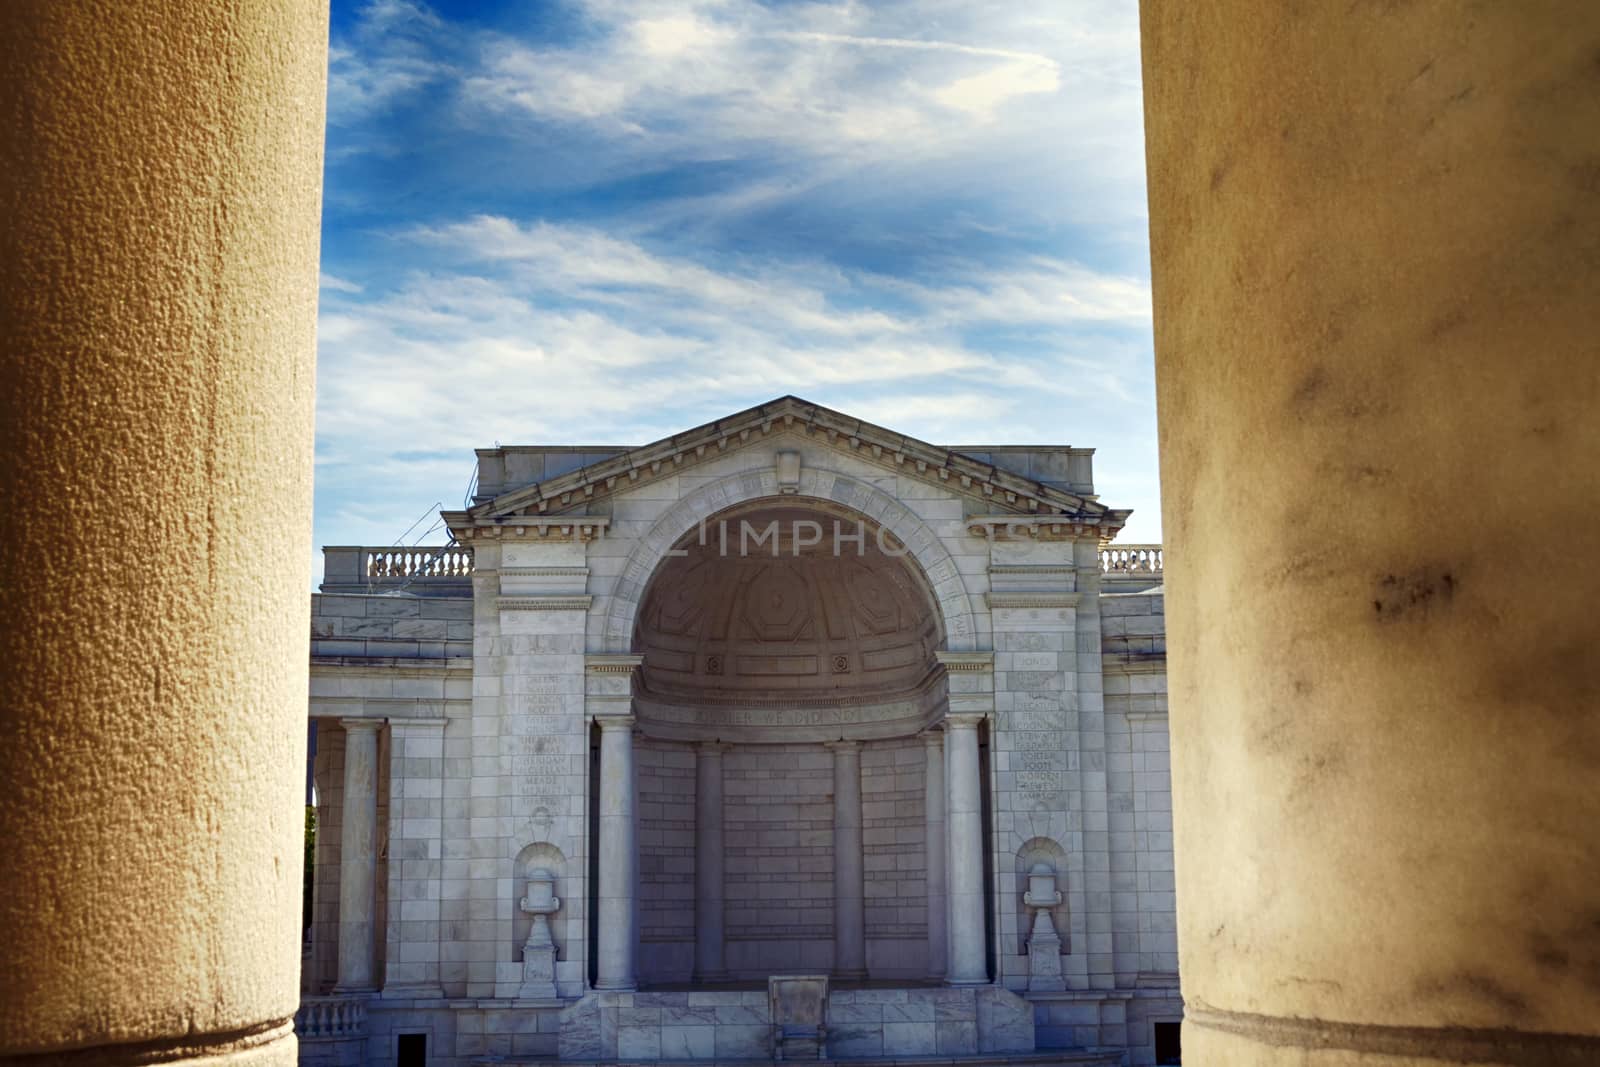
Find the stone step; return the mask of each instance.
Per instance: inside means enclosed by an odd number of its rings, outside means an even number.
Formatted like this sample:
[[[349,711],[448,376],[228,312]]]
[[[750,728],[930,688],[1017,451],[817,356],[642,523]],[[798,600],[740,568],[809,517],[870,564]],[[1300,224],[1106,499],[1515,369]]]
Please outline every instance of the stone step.
[[[1055,1049],[1024,1053],[1000,1053],[952,1057],[880,1057],[860,1058],[834,1057],[818,1061],[784,1060],[785,1064],[808,1062],[871,1065],[875,1067],[1118,1067],[1123,1061],[1121,1052],[1103,1049]],[[779,1061],[766,1059],[674,1060],[617,1060],[607,1061],[573,1060],[513,1056],[509,1057],[485,1057],[469,1061],[476,1067],[650,1067],[770,1067]]]

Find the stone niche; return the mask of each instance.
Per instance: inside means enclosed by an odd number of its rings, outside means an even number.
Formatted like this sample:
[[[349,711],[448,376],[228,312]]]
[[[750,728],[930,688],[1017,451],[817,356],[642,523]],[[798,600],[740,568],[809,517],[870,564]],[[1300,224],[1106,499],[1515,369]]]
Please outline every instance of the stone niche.
[[[854,512],[808,497],[732,510],[686,533],[658,567],[642,597],[633,646],[643,659],[632,696],[639,732],[641,907],[640,978],[645,981],[688,981],[694,973],[694,869],[702,850],[695,831],[697,745],[720,745],[724,964],[729,979],[763,979],[773,974],[827,972],[836,968],[836,747],[841,741],[859,762],[857,803],[865,898],[861,906],[866,973],[878,978],[924,978],[929,974],[924,784],[927,749],[917,735],[939,719],[947,705],[945,678],[934,653],[943,640],[941,617],[925,575],[892,538]]]
[[[940,615],[926,580],[886,534],[860,517],[818,502],[731,512],[687,533],[653,577],[639,611],[635,648],[645,656],[635,700],[642,728],[650,736],[690,740],[714,737],[733,742],[784,743],[907,736],[925,727],[939,708],[934,652],[942,639]]]

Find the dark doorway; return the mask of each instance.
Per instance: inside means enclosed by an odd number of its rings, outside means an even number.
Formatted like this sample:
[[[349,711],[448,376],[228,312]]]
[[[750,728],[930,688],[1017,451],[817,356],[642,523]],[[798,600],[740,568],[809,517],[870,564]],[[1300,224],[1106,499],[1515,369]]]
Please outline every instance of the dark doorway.
[[[1154,1022],[1155,1061],[1159,1065],[1181,1065],[1181,1023],[1169,1022]]]
[[[426,1067],[427,1057],[427,1035],[422,1033],[398,1034],[396,1063],[398,1067]]]

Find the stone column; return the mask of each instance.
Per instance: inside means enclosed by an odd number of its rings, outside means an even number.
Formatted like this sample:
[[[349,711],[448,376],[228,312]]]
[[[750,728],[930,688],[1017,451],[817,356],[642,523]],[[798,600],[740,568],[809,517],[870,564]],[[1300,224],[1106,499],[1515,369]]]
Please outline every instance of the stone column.
[[[985,716],[974,714],[947,714],[945,724],[948,754],[947,815],[950,914],[949,961],[946,980],[949,985],[987,985],[988,977],[985,942],[986,922],[984,890],[980,768],[977,728]]]
[[[864,907],[864,869],[860,764],[861,742],[841,740],[826,745],[833,754],[834,798],[833,815],[834,956],[833,974],[840,978],[857,979],[866,978]]]
[[[340,864],[338,977],[336,992],[368,991],[375,988],[375,913],[377,816],[378,736],[383,721],[375,719],[342,719],[346,733]]]
[[[1584,0],[1540,4],[1270,5],[1146,1],[1142,24],[1164,526],[1178,912],[1188,1065],[1531,1063],[1600,1063],[1598,884],[1600,880],[1600,627],[1592,581],[1600,547],[1599,213],[1595,207],[1600,155],[1600,5]]]
[[[0,486],[0,658],[8,667],[0,708],[6,876],[0,880],[0,1057],[71,1055],[83,1061],[228,1059],[292,1064],[298,991],[316,299],[327,42],[327,0],[276,0],[230,5],[201,0],[133,0],[121,4],[0,3],[0,168],[5,220],[0,229]]]
[[[946,799],[944,738],[941,730],[930,730],[923,734],[925,749],[925,820],[927,907],[928,974],[930,978],[943,978],[947,971],[948,961],[947,924],[946,853],[947,837],[945,810]]]
[[[632,730],[636,719],[630,715],[595,716],[601,729],[598,900],[598,949],[596,989],[629,990],[636,988],[635,968],[637,865],[635,785]]]
[[[716,742],[705,742],[696,747],[696,780],[695,926],[696,932],[695,975],[698,981],[722,981],[728,977],[724,960],[723,754],[730,746]]]

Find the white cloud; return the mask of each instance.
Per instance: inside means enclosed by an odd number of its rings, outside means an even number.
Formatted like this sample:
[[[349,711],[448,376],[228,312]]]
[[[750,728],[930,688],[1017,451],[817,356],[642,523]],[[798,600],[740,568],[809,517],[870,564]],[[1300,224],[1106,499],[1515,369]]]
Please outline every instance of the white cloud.
[[[1141,247],[1145,228],[1136,6],[1123,0],[973,6],[965,0],[761,4],[751,0],[580,0],[571,33],[541,40],[449,23],[418,3],[382,0],[335,46],[330,67],[330,159],[405,137],[383,122],[409,105],[427,113],[426,135],[459,126],[498,145],[505,169],[539,173],[561,149],[580,159],[545,188],[574,193],[621,178],[679,169],[737,173],[601,209],[589,224],[514,219],[488,195],[461,209],[446,196],[389,218],[383,234],[362,233],[362,261],[334,261],[322,284],[319,381],[319,497],[319,529],[336,541],[385,541],[466,479],[472,448],[503,441],[637,443],[790,391],[936,442],[1068,442],[1101,447],[1102,497],[1140,510],[1131,538],[1157,537],[1147,280],[1092,268],[1076,256],[1038,254],[1041,233],[1092,232],[1100,246]],[[844,235],[879,252],[877,271],[827,262],[825,233],[814,258],[800,258],[781,227],[753,247],[723,239],[718,224],[780,217],[793,204],[813,228],[864,220],[871,233]],[[917,269],[899,269],[895,212],[923,228]],[[947,233],[981,236],[984,252],[955,244],[944,262],[929,262]]]
[[[323,271],[319,276],[319,289],[348,293],[358,293],[363,290],[363,286]]]
[[[319,428],[324,462],[369,471],[386,455],[418,447],[466,450],[495,439],[637,438],[667,413],[713,403],[729,409],[786,392],[860,395],[862,414],[895,424],[909,409],[942,416],[952,428],[1011,409],[1019,396],[1137,405],[1149,371],[1139,363],[1148,296],[1126,279],[1103,277],[1074,264],[1038,258],[1017,272],[913,286],[888,277],[803,264],[735,263],[714,268],[583,227],[484,216],[398,235],[430,247],[436,267],[410,276],[394,290],[364,300],[337,288],[326,297],[320,325]],[[988,326],[1034,331],[1040,352],[999,354],[966,344],[963,332]],[[1069,332],[1081,320],[1127,331],[1121,344],[1096,339],[1094,359],[1079,352]],[[858,310],[884,294],[893,295],[901,310]],[[1051,286],[1065,284],[1067,300],[1052,300]]]

